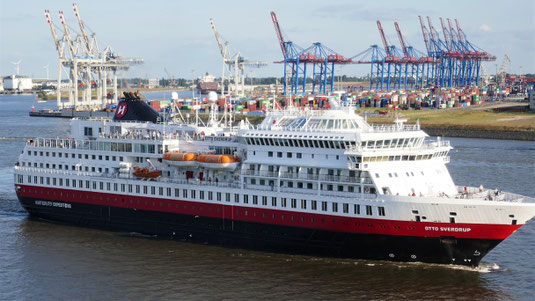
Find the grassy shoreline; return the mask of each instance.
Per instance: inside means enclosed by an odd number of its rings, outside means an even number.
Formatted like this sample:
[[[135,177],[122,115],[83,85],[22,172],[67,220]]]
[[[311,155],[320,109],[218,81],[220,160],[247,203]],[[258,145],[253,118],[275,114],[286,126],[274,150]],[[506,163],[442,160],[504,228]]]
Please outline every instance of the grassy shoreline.
[[[422,127],[435,128],[472,130],[495,131],[505,130],[508,131],[520,131],[535,132],[535,113],[531,112],[515,112],[505,111],[501,112],[492,110],[423,110],[419,111],[413,110],[395,112],[390,110],[359,109],[359,113],[367,113],[379,111],[388,112],[384,115],[367,116],[369,123],[392,123],[397,117],[407,119],[407,123],[415,123],[418,121]]]
[[[357,110],[361,114],[382,111],[386,115],[373,115],[367,117],[368,122],[373,124],[392,123],[398,117],[401,119],[407,119],[407,123],[414,123],[419,122],[422,129],[431,135],[436,136],[462,137],[473,138],[501,139],[535,141],[535,112],[529,112],[496,111],[491,109],[482,110],[478,109],[446,110],[399,111],[370,109],[369,108]]]

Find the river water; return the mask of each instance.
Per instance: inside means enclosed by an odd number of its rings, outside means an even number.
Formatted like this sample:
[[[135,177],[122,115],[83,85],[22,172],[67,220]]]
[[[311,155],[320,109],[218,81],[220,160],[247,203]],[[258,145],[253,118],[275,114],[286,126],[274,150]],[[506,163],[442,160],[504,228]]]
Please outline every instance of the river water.
[[[51,137],[67,135],[69,119],[28,117],[30,107],[43,108],[54,107],[53,103],[36,103],[33,96],[0,96],[0,218],[0,300],[155,300],[168,299],[204,300],[237,299],[298,300],[413,299],[447,299],[474,300],[535,299],[535,222],[531,221],[485,257],[480,268],[476,269],[425,264],[395,263],[376,261],[333,259],[268,253],[163,240],[126,233],[110,232],[31,220],[19,204],[14,193],[12,168],[24,146],[25,138],[38,136]],[[455,182],[464,185],[494,187],[535,197],[535,142],[477,139],[452,138],[451,162],[448,167]]]

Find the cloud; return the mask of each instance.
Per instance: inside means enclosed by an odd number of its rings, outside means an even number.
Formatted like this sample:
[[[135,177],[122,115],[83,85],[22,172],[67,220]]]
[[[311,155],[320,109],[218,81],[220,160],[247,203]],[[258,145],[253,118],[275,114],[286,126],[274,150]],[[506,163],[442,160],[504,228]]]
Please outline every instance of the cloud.
[[[492,29],[489,25],[485,24],[482,24],[479,28],[480,30],[484,32],[488,32],[492,31]]]

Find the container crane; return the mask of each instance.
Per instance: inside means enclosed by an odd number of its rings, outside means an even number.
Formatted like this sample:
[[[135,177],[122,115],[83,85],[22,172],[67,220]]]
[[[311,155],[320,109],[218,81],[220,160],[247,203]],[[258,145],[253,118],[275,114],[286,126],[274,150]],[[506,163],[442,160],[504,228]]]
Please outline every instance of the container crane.
[[[64,66],[69,64],[65,61],[64,50],[64,37],[61,42],[59,39],[49,11],[49,10],[45,9],[45,17],[50,28],[52,36],[58,55],[58,68],[57,95],[57,102],[58,108],[62,108],[63,104],[61,100],[61,95],[60,91],[62,70],[64,70]],[[72,77],[72,69],[69,75],[70,80]],[[69,91],[69,96],[71,93]],[[72,103],[71,101],[68,102]]]
[[[459,42],[463,49],[467,52],[468,56],[467,60],[470,64],[465,72],[467,73],[467,77],[464,84],[469,85],[475,80],[475,84],[478,85],[479,75],[481,63],[483,61],[495,61],[496,57],[486,52],[477,46],[473,44],[467,39],[466,35],[462,29],[458,20],[456,18],[455,20]],[[453,26],[450,27],[453,28]]]
[[[316,94],[316,85],[320,86],[319,87],[317,92],[322,93],[333,92],[334,87],[335,69],[335,65],[340,64],[347,64],[351,63],[352,59],[346,58],[319,42],[313,43],[313,45],[306,49],[300,54],[299,59],[305,63],[313,63],[313,71],[312,94]],[[306,73],[303,74],[304,80],[304,85],[306,85]],[[326,91],[328,87],[330,91]]]
[[[420,21],[421,28],[424,40],[424,41],[428,55],[432,55],[432,47],[429,40],[429,36],[430,34],[423,20],[422,16],[418,16]]]
[[[385,36],[383,28],[380,21],[378,20],[376,21],[379,33],[381,37],[385,52],[386,53],[385,62],[387,65],[387,84],[385,88],[390,89],[391,76],[391,72],[392,66],[394,69],[393,77],[394,81],[394,89],[396,86],[396,81],[395,81],[397,77],[401,78],[401,67],[402,67],[399,63],[399,58],[395,52],[395,46],[389,46]],[[383,89],[384,76],[381,80],[380,88]]]
[[[47,19],[47,23],[49,24],[54,43],[55,43],[56,49],[58,53],[58,56],[61,60],[64,56],[64,48],[59,39],[52,20],[50,16],[50,14],[49,10],[45,9],[45,18]]]
[[[79,25],[82,35],[82,37],[85,43],[86,47],[87,55],[92,55],[93,53],[97,53],[99,52],[98,48],[96,49],[92,48],[92,43],[90,43],[89,38],[87,33],[76,3],[73,3],[73,9],[76,17],[78,21]]]
[[[226,80],[225,73],[226,68],[230,69],[229,70],[229,74],[233,73],[231,67],[233,63],[231,59],[227,41],[223,44],[220,36],[216,29],[213,19],[210,19],[210,23],[216,39],[220,52],[222,56],[222,64],[221,87],[221,93],[224,98],[225,94],[225,84]],[[230,76],[228,82],[229,86],[231,85]],[[230,88],[229,91],[230,93]]]
[[[429,77],[431,72],[431,78],[433,78],[435,73],[436,66],[436,62],[437,62],[435,53],[434,49],[434,45],[430,42],[430,33],[426,26],[422,16],[418,16],[419,18],[420,23],[425,46],[426,46],[427,56],[427,60],[430,64],[427,69],[427,71],[425,75],[425,83],[424,83],[426,87],[429,87],[430,85]],[[424,87],[424,85],[421,86]]]
[[[463,47],[463,43],[460,36],[459,32],[455,30],[450,19],[448,17],[447,22],[448,26],[447,26],[450,39],[451,47],[451,51],[450,55],[456,63],[454,73],[454,81],[453,85],[458,86],[462,86],[468,83],[469,84],[473,79],[472,73],[474,64],[473,57],[469,51]]]
[[[403,53],[404,56],[401,60],[401,62],[404,66],[403,70],[405,71],[404,80],[404,88],[407,89],[409,83],[411,88],[417,83],[420,82],[423,86],[423,77],[424,71],[426,64],[428,64],[427,60],[418,61],[416,50],[412,46],[408,46],[402,34],[398,23],[394,21],[394,24]],[[410,77],[414,80],[408,83],[408,78]],[[399,83],[398,87],[402,86]]]
[[[449,58],[447,55],[448,49],[447,45],[441,40],[437,30],[435,29],[429,16],[427,16],[428,24],[431,37],[431,41],[434,46],[436,58],[438,62],[437,68],[435,69],[434,80],[434,84],[443,87],[447,86],[445,80],[450,72],[449,65],[450,67]]]
[[[168,73],[167,68],[163,68],[163,69],[169,78],[169,88],[173,89],[173,87],[175,84],[175,78],[169,74],[169,71]]]
[[[306,55],[301,56],[304,49],[291,41],[285,41],[276,13],[272,11],[270,14],[281,49],[283,56],[283,61],[274,63],[284,63],[284,96],[289,92],[291,94],[299,94],[297,93],[305,94],[306,88],[306,64],[316,58]],[[303,77],[302,82],[298,81],[301,73]],[[301,91],[299,90],[299,86],[302,86]],[[290,91],[287,90],[289,85]]]
[[[382,85],[384,80],[384,71],[385,59],[386,55],[383,49],[376,45],[371,45],[369,48],[357,54],[351,58],[353,64],[370,64],[370,75],[369,73],[370,81],[370,90],[372,90],[374,86],[374,77],[375,79],[375,89],[382,89]],[[378,81],[380,77],[380,82]]]
[[[62,10],[58,13],[63,27],[63,38],[59,39],[54,25],[50,16],[49,10],[45,10],[45,16],[50,28],[57,52],[59,60],[57,92],[57,104],[59,108],[69,107],[75,109],[80,105],[87,107],[92,107],[100,109],[106,105],[106,101],[108,72],[113,73],[113,82],[114,102],[118,94],[117,87],[117,70],[127,70],[131,64],[143,63],[143,59],[135,59],[123,58],[115,55],[111,52],[111,48],[107,46],[104,51],[100,52],[94,33],[90,40],[76,4],[74,3],[73,8],[82,32],[81,37],[79,34],[74,40],[71,33]],[[68,75],[69,83],[68,91],[69,97],[69,101],[64,103],[61,99],[62,86],[61,79],[63,70]],[[78,98],[79,79],[81,81],[80,85],[83,89],[81,101]],[[97,98],[92,99],[92,91],[94,86]],[[65,53],[67,47],[70,55]]]
[[[71,57],[72,58],[74,58],[77,54],[77,48],[76,50],[72,39],[70,33],[70,31],[64,17],[63,12],[64,11],[59,11],[59,16],[61,24],[62,23],[64,31],[64,37],[70,51]]]
[[[244,70],[246,66],[257,67],[262,67],[267,65],[267,63],[259,61],[250,61],[241,56],[240,51],[231,57],[228,44],[228,41],[224,41],[221,37],[215,26],[213,19],[210,19],[210,23],[216,39],[220,52],[222,56],[222,87],[221,92],[224,97],[225,93],[225,69],[228,68],[229,74],[232,74],[232,71],[234,71],[234,76],[229,76],[229,94],[230,92],[230,88],[231,80],[234,84],[234,92],[238,95],[244,95],[244,79],[245,77]]]
[[[282,33],[280,27],[276,14],[273,11],[269,14],[271,14],[272,19],[275,29],[276,34],[280,45],[283,56],[284,59],[288,58],[286,47]]]

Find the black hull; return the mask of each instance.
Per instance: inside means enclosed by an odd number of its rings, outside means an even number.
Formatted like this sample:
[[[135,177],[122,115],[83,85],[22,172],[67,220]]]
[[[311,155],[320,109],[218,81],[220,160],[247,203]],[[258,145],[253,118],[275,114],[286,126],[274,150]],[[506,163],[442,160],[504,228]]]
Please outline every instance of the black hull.
[[[180,214],[176,214],[154,211],[76,203],[60,202],[69,205],[69,209],[58,207],[36,205],[36,199],[19,196],[19,201],[32,217],[42,219],[101,229],[142,233],[159,237],[186,241],[285,253],[361,259],[432,263],[477,266],[482,258],[503,240],[499,239],[472,239],[448,237],[426,237],[353,233],[286,226]]]

